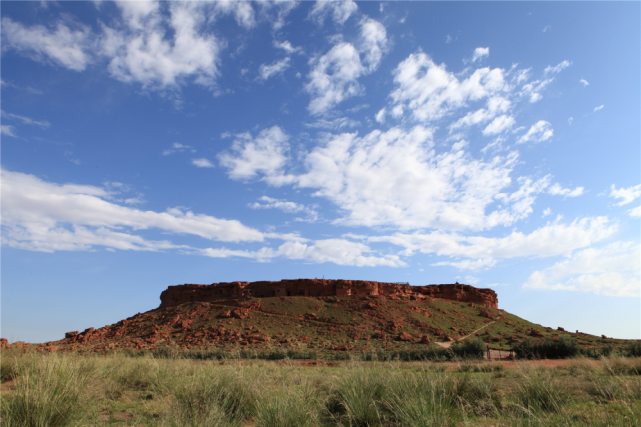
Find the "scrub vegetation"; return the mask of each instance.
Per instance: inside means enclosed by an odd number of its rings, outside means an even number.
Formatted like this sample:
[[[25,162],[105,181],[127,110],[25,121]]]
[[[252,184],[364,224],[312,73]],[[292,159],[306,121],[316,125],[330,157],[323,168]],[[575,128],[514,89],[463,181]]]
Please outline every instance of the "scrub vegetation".
[[[638,426],[641,421],[641,359],[632,357],[578,358],[555,361],[522,361],[492,362],[468,359],[448,362],[358,361],[337,362],[284,360],[278,361],[228,359],[212,360],[155,358],[149,353],[140,352],[139,357],[122,354],[101,355],[39,354],[3,350],[1,364],[2,387],[0,417],[3,426],[89,426],[104,425],[213,426],[514,426]]]

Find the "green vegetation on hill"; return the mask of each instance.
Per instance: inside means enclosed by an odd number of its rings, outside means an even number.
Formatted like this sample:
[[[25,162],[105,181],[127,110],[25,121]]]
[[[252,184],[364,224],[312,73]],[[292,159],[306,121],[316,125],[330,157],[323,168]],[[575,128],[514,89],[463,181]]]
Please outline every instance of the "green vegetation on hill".
[[[515,348],[520,357],[566,357],[582,353],[596,356],[613,352],[619,354],[629,342],[547,328],[527,321],[502,310],[441,299],[413,300],[392,299],[378,296],[353,296],[349,297],[277,297],[212,303],[200,302],[186,303],[176,307],[156,309],[75,337],[41,345],[24,345],[24,351],[58,351],[101,354],[142,349],[157,354],[172,354],[196,351],[223,355],[232,352],[239,354],[260,354],[273,359],[285,354],[301,354],[300,358],[347,359],[354,356],[336,356],[344,353],[377,360],[394,358],[416,360],[432,355],[436,357],[451,358],[452,352],[446,353],[436,346],[447,347],[454,343],[452,350],[481,341],[491,349],[507,351]]]

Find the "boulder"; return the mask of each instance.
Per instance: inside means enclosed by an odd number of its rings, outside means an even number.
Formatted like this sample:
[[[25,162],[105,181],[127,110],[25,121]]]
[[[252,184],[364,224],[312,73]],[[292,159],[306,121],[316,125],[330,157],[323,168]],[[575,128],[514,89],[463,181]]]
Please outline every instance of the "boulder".
[[[397,338],[400,341],[410,341],[412,340],[412,336],[409,334],[405,332],[400,333]]]
[[[74,336],[78,335],[79,331],[70,331],[72,332],[67,332],[65,333],[65,337],[66,339],[76,337]]]

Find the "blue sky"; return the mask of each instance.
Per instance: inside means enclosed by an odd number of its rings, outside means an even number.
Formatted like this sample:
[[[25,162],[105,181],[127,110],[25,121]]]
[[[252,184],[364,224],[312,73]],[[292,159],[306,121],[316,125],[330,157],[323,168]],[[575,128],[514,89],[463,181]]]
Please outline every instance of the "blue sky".
[[[623,338],[641,338],[640,223],[640,3],[351,2],[121,2],[2,2],[2,337],[35,342],[60,339],[66,331],[102,326],[158,306],[160,292],[171,284],[323,277],[408,282],[414,285],[461,282],[496,290],[501,308],[542,325]]]

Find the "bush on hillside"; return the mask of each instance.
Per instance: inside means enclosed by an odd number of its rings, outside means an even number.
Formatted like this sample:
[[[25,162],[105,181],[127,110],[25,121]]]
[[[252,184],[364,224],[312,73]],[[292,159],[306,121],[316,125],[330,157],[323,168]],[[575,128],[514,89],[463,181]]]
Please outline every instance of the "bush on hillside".
[[[512,348],[517,358],[532,359],[541,359],[545,358],[552,359],[562,359],[576,356],[580,354],[581,350],[577,342],[573,338],[559,337],[556,341],[549,338],[542,342],[535,343],[529,338],[520,343],[513,344]]]
[[[477,338],[475,339],[467,340],[461,344],[455,343],[450,347],[451,351],[458,357],[463,358],[483,358],[486,351],[487,351],[487,347],[483,340]]]

